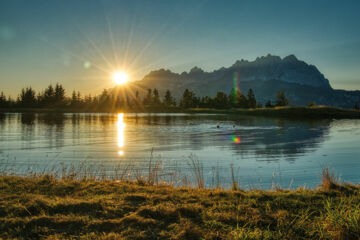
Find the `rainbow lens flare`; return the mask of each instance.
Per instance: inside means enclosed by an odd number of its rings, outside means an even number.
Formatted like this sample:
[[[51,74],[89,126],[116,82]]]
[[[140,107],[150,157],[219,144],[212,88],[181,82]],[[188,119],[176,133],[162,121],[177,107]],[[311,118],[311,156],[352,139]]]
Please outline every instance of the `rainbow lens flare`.
[[[240,137],[232,136],[231,139],[234,143],[238,144],[242,142],[241,141]]]

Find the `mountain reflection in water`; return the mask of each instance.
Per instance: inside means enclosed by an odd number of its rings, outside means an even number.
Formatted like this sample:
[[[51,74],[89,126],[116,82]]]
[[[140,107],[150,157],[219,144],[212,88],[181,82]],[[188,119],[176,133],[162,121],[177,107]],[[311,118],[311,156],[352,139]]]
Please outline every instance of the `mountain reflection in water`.
[[[359,179],[350,168],[359,170],[359,153],[356,147],[350,149],[348,145],[360,144],[358,120],[317,120],[301,121],[273,118],[227,115],[191,114],[68,114],[35,114],[31,113],[15,114],[0,114],[0,157],[2,162],[13,163],[15,171],[24,172],[25,167],[36,166],[40,169],[52,164],[69,163],[104,164],[111,171],[113,164],[130,162],[140,168],[146,168],[152,150],[155,159],[160,160],[165,168],[179,168],[184,172],[189,171],[188,160],[189,155],[194,155],[203,163],[206,181],[210,183],[214,168],[224,175],[223,183],[228,181],[230,163],[238,168],[237,174],[243,183],[252,179],[257,182],[261,181],[270,182],[275,170],[279,172],[283,180],[288,182],[296,176],[299,185],[306,183],[311,186],[317,185],[321,165],[335,166],[343,175],[348,173],[350,181],[358,181]],[[337,154],[331,150],[336,148],[351,159],[351,167],[344,162],[338,169],[340,160],[336,161]],[[349,127],[354,131],[346,131]]]

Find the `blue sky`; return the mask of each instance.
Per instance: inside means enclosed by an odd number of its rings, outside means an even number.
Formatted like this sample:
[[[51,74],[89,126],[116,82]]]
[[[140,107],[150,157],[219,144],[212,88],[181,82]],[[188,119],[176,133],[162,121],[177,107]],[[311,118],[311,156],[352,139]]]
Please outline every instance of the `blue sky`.
[[[141,79],[147,72],[160,68],[165,68],[177,72],[187,71],[195,65],[208,71],[232,65],[238,59],[254,60],[256,57],[271,54],[283,57],[293,53],[300,59],[317,66],[322,73],[327,77],[334,88],[349,89],[360,89],[360,20],[357,15],[360,11],[360,1],[290,1],[259,1],[223,1],[205,0],[195,1],[145,0],[141,1],[101,0],[22,0],[0,0],[0,89],[9,94],[15,95],[23,87],[31,85],[39,90],[51,83],[61,82],[69,91],[76,89],[86,93],[96,93],[113,84],[109,77],[113,70],[122,69],[128,72],[132,80]]]

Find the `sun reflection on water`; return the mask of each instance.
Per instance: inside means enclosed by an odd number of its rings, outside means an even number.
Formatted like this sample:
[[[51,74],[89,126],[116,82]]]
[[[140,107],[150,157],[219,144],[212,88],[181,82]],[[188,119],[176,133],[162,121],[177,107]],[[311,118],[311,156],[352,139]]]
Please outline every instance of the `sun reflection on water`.
[[[125,128],[124,117],[124,113],[119,113],[118,116],[117,126],[118,134],[118,147],[120,148],[118,152],[119,155],[122,156],[124,155],[123,146],[124,148],[124,132]]]

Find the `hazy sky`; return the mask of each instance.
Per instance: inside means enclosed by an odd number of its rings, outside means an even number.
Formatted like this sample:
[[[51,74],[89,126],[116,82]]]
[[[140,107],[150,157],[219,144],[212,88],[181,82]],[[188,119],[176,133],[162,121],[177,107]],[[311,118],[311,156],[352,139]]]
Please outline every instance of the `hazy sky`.
[[[94,93],[111,86],[110,73],[116,69],[123,69],[129,72],[132,80],[138,80],[151,70],[165,68],[177,72],[187,71],[195,65],[208,71],[232,65],[237,59],[253,60],[268,53],[284,57],[293,53],[300,59],[317,66],[322,73],[327,77],[334,88],[351,89],[360,89],[360,1],[308,1],[274,0],[228,1],[202,0],[177,1],[165,0],[161,1],[83,0],[0,0],[0,90],[15,96],[23,86],[32,86],[39,91],[50,83],[60,82],[70,91],[76,89],[86,93]]]

